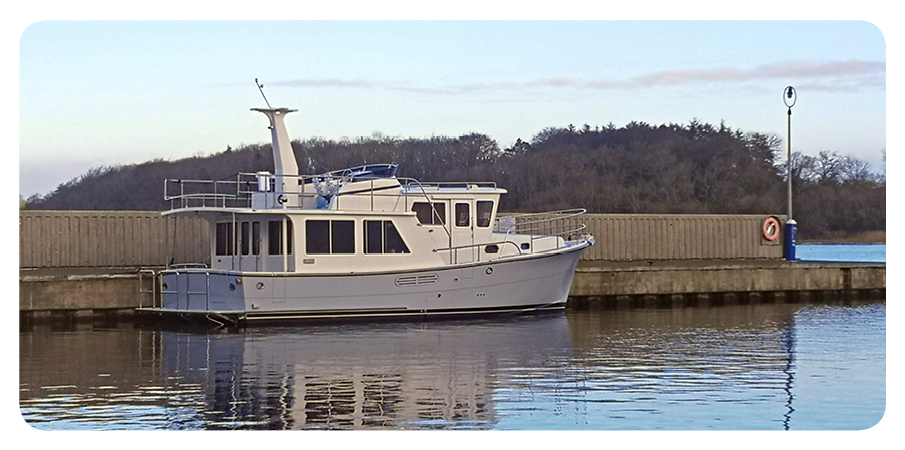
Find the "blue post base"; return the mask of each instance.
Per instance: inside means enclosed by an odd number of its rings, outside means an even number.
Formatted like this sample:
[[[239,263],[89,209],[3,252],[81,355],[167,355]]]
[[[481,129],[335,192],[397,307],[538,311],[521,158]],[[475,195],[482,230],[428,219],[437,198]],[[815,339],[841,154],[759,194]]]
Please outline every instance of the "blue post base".
[[[797,224],[794,220],[790,220],[785,224],[784,241],[784,256],[786,260],[792,261],[796,260],[796,253],[795,248],[797,240]]]

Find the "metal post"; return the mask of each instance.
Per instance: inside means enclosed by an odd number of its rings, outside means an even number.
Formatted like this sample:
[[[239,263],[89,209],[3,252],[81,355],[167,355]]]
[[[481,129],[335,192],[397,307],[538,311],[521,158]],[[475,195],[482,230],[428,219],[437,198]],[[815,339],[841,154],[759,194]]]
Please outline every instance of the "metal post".
[[[792,177],[791,154],[791,120],[792,110],[789,106],[787,114],[787,214],[788,220],[793,220],[792,197]]]
[[[794,106],[797,100],[797,94],[795,90],[792,86],[787,86],[784,90],[783,100],[787,108],[787,217],[787,221],[785,226],[784,247],[785,260],[796,260],[795,249],[797,234],[797,223],[793,220],[792,197],[792,178],[793,172],[791,154],[791,124],[792,106]]]

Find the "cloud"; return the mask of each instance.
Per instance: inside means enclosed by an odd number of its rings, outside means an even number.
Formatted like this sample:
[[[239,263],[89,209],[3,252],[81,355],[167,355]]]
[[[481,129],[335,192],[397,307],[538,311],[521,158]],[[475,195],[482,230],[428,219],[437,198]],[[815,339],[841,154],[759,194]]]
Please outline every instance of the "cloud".
[[[834,89],[834,86],[848,89],[862,86],[867,87],[885,87],[885,62],[854,60],[824,62],[818,61],[790,61],[763,65],[750,69],[741,69],[734,67],[723,67],[711,69],[660,71],[620,81],[595,80],[587,83],[588,87],[634,89],[719,82],[746,82],[762,80],[785,79],[791,81],[807,83],[812,86],[828,90]]]
[[[678,86],[713,83],[749,82],[753,81],[783,79],[814,90],[833,91],[850,90],[862,88],[876,88],[885,89],[886,79],[886,63],[882,61],[870,61],[851,59],[842,61],[819,61],[807,60],[787,61],[761,65],[748,69],[728,66],[708,69],[679,69],[659,71],[623,79],[591,79],[583,80],[568,76],[553,77],[524,82],[509,81],[425,87],[417,85],[361,80],[341,80],[337,79],[284,81],[271,83],[275,85],[300,87],[378,89],[406,92],[441,95],[460,95],[480,92],[517,91],[544,89],[579,89],[639,90],[667,86]]]
[[[325,88],[333,87],[338,88],[371,88],[384,87],[383,83],[378,83],[361,80],[319,79],[321,80],[295,80],[271,82],[269,85],[306,88],[308,87]]]

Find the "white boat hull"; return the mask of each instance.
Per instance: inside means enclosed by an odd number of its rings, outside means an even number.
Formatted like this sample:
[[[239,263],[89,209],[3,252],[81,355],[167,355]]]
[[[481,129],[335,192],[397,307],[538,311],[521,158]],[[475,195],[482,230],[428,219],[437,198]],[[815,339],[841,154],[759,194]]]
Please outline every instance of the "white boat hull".
[[[356,317],[391,317],[486,313],[508,311],[524,311],[565,307],[575,268],[581,252],[589,243],[583,242],[556,252],[509,258],[484,263],[443,267],[435,270],[399,271],[371,274],[308,275],[295,273],[273,273],[222,271],[203,269],[168,270],[161,273],[161,293],[162,307],[146,309],[153,312],[220,317],[232,321],[271,319],[329,319]]]

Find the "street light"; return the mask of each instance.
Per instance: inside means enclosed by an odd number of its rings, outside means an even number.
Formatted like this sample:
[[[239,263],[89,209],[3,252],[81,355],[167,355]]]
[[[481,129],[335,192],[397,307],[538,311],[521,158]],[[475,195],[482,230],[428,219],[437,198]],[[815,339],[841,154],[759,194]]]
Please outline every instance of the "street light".
[[[797,223],[793,220],[792,199],[792,170],[791,147],[791,122],[792,108],[795,104],[797,100],[797,91],[791,86],[787,86],[784,90],[783,100],[787,108],[787,174],[787,221],[785,227],[784,254],[787,260],[796,260],[795,250],[797,231]]]

